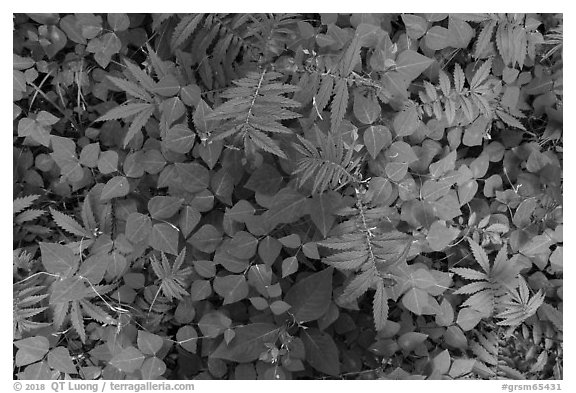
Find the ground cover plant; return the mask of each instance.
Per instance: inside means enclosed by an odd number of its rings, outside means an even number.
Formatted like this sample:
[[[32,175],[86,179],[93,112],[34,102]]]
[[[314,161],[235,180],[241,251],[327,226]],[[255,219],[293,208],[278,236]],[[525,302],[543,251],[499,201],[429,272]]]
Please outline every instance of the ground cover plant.
[[[563,228],[562,209],[563,103],[562,14],[15,14],[13,18],[13,306],[14,378],[29,379],[563,379]]]

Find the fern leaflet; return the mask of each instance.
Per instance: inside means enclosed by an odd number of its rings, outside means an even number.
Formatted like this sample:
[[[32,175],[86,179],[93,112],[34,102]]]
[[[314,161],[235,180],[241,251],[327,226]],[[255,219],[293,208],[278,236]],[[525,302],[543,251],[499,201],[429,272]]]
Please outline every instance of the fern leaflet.
[[[321,246],[336,251],[323,259],[323,262],[335,267],[340,270],[353,272],[349,278],[341,296],[343,301],[352,301],[361,296],[371,287],[376,287],[376,292],[373,305],[374,324],[377,330],[382,330],[387,319],[387,307],[388,294],[384,289],[397,283],[394,267],[405,262],[411,243],[411,237],[401,232],[395,231],[385,232],[380,229],[380,220],[387,213],[381,208],[367,208],[358,198],[356,208],[349,208],[339,213],[351,218],[341,223],[336,229],[339,234],[317,243]]]
[[[233,81],[236,86],[228,89],[221,96],[229,100],[216,108],[206,118],[223,121],[211,136],[212,141],[221,140],[233,136],[241,140],[247,151],[252,151],[255,147],[286,159],[285,153],[279,147],[277,142],[271,139],[267,133],[278,133],[291,134],[291,130],[281,124],[282,120],[293,119],[301,116],[290,109],[300,106],[298,102],[284,96],[297,91],[296,87],[278,82],[282,74],[264,70],[259,73],[249,72],[245,78]]]
[[[361,156],[353,157],[354,151],[352,147],[347,148],[344,143],[340,134],[336,134],[330,133],[326,135],[319,130],[317,126],[314,126],[318,147],[308,140],[298,135],[300,144],[294,144],[295,149],[303,156],[297,160],[295,171],[293,173],[299,176],[299,187],[303,186],[309,179],[313,179],[312,186],[312,193],[321,193],[329,189],[335,190],[343,187],[351,183],[359,181],[358,169],[362,160]]]

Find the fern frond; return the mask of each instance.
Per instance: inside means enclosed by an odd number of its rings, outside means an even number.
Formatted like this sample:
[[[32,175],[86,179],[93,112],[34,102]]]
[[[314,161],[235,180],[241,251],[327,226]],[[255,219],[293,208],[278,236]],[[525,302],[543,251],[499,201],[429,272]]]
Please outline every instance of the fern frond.
[[[206,118],[221,121],[219,128],[211,136],[211,140],[221,140],[231,136],[236,136],[242,140],[246,146],[250,142],[259,148],[281,157],[286,158],[285,154],[279,147],[277,142],[268,137],[267,133],[293,133],[290,129],[282,125],[279,121],[300,117],[300,115],[290,110],[299,106],[298,102],[284,96],[294,92],[298,89],[294,86],[276,82],[282,76],[280,73],[263,71],[261,73],[249,72],[246,77],[232,82],[238,87],[228,88],[222,96],[229,100],[215,109]]]
[[[405,261],[411,242],[410,237],[404,233],[395,231],[385,232],[379,229],[379,222],[382,218],[381,209],[377,208],[373,209],[367,208],[359,198],[355,208],[345,209],[338,214],[349,218],[335,229],[337,234],[316,243],[320,246],[334,251],[333,253],[323,258],[323,262],[351,274],[340,297],[344,301],[352,301],[363,295],[369,288],[375,287],[376,291],[373,308],[375,328],[380,331],[384,326],[387,316],[387,303],[388,295],[384,288],[388,286],[390,282],[395,286],[394,274],[391,274],[391,268]]]
[[[335,190],[343,187],[350,183],[358,181],[358,177],[355,172],[359,167],[361,161],[361,157],[353,157],[354,149],[345,147],[341,135],[330,133],[326,135],[315,126],[316,137],[319,142],[319,149],[306,139],[298,136],[300,144],[294,144],[295,149],[304,156],[296,162],[296,168],[293,173],[299,176],[298,187],[302,187],[308,179],[313,179],[312,193],[321,193],[329,189]]]
[[[204,16],[204,14],[191,14],[183,17],[176,26],[172,35],[170,45],[173,51],[174,50],[183,44],[192,34],[194,32]]]
[[[338,80],[334,89],[334,97],[331,106],[331,132],[335,133],[338,129],[345,115],[349,97],[347,81],[342,78]]]

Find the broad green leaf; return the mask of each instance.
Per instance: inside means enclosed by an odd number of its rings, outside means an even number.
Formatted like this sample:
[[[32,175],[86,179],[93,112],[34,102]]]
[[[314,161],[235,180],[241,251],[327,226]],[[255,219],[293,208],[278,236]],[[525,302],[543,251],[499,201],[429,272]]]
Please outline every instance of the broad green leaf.
[[[204,100],[201,99],[194,112],[193,119],[194,125],[197,131],[206,136],[215,127],[218,122],[207,117],[214,112],[213,111]]]
[[[288,224],[294,222],[307,213],[307,198],[295,190],[287,187],[279,191],[274,197],[271,205],[268,211],[267,211],[261,216],[266,219],[268,224],[271,229],[275,228],[279,224]]]
[[[152,229],[152,225],[151,220],[149,216],[137,212],[133,212],[128,216],[126,224],[125,235],[131,242],[135,244],[147,239]]]
[[[205,224],[194,233],[187,241],[202,252],[210,253],[214,252],[222,240],[222,233],[211,224]]]
[[[201,99],[201,89],[197,85],[193,84],[188,84],[190,85],[183,86],[180,91],[180,97],[185,105],[192,107],[196,107]]]
[[[413,313],[417,315],[424,315],[435,314],[437,310],[433,307],[434,306],[430,303],[432,299],[428,293],[425,290],[415,287],[406,292],[402,299],[402,304],[409,310]]]
[[[364,144],[367,150],[371,157],[375,159],[381,150],[386,147],[390,145],[392,141],[392,136],[390,130],[385,126],[379,125],[369,127],[364,131],[363,138]]]
[[[395,117],[393,122],[394,130],[397,136],[408,136],[413,134],[418,128],[421,123],[416,106],[410,106],[397,113]]]
[[[389,179],[382,177],[377,176],[372,178],[369,183],[369,188],[366,196],[373,205],[380,206],[388,205],[393,194],[394,190],[391,183]],[[398,190],[401,190],[400,185]]]
[[[145,151],[144,155],[141,161],[141,165],[146,172],[152,174],[157,174],[163,169],[166,164],[166,160],[160,151],[156,149],[150,149]]]
[[[111,258],[109,254],[95,254],[91,255],[83,261],[78,271],[78,275],[83,277],[88,280],[91,284],[95,285],[99,283],[103,278],[109,265],[111,262]]]
[[[163,141],[166,148],[172,151],[183,154],[187,154],[191,150],[194,145],[196,134],[183,124],[176,124],[167,131]]]
[[[325,314],[329,307],[332,299],[332,278],[333,268],[330,267],[320,272],[316,273],[296,282],[289,290],[284,298],[285,301],[292,306],[291,312],[296,320],[302,323],[319,319],[323,315]]]
[[[278,300],[273,302],[269,305],[270,309],[274,315],[281,315],[291,308],[291,306],[285,302],[280,300]]]
[[[277,339],[280,329],[273,324],[267,323],[254,323],[234,328],[235,336],[228,345],[223,340],[210,356],[214,358],[222,359],[240,363],[248,363],[258,359],[260,354],[267,351],[266,343],[274,343]]]
[[[448,326],[443,336],[446,343],[451,347],[459,349],[464,350],[468,348],[468,342],[466,337],[459,326],[455,325],[450,325],[452,326]]]
[[[163,338],[157,335],[143,330],[138,330],[137,342],[138,348],[143,354],[150,355],[154,355],[158,353],[162,347],[164,342]]]
[[[209,171],[203,166],[197,163],[176,163],[175,165],[177,173],[181,180],[181,185],[187,192],[195,193],[207,189],[209,185]]]
[[[426,46],[434,50],[441,50],[452,45],[452,39],[451,34],[449,30],[443,27],[436,25],[429,29],[426,34],[425,39]]]
[[[441,159],[429,165],[429,170],[431,175],[435,178],[439,178],[446,173],[455,169],[455,163],[457,156],[456,150],[453,150],[447,155]]]
[[[109,362],[112,366],[116,367],[117,369],[126,373],[132,373],[141,368],[144,361],[145,357],[139,350],[132,346],[129,346],[123,350],[112,358]]]
[[[386,157],[395,162],[400,162],[409,164],[418,160],[418,158],[415,153],[412,147],[407,143],[403,141],[395,141],[386,151]]]
[[[339,352],[337,347],[330,335],[315,328],[311,328],[301,331],[301,337],[304,344],[306,356],[306,361],[315,369],[320,372],[333,376],[338,376],[340,372]]]
[[[232,208],[226,210],[226,215],[236,222],[244,223],[246,220],[254,215],[255,211],[254,207],[246,200],[242,199],[235,204]]]
[[[221,334],[227,329],[231,327],[232,322],[230,318],[220,311],[212,311],[203,315],[199,322],[198,321],[198,326],[204,337],[212,338],[216,338]]]
[[[82,31],[82,27],[79,21],[75,15],[66,15],[61,19],[59,24],[60,28],[64,31],[69,39],[76,43],[86,45],[88,40],[83,36]]]
[[[438,180],[431,179],[425,181],[421,188],[421,196],[424,200],[429,201],[433,201],[437,200],[441,197],[447,195],[450,191],[453,184],[450,182],[443,181],[442,179]]]
[[[163,360],[162,360],[154,356],[152,357],[146,358],[140,370],[142,375],[142,379],[149,380],[157,379],[165,373],[166,369],[166,365]]]
[[[455,191],[451,191],[451,192],[437,200],[428,202],[431,206],[434,213],[437,218],[448,221],[463,214],[459,207],[459,202],[457,197]]]
[[[385,172],[387,177],[394,182],[400,182],[406,175],[408,171],[408,163],[404,162],[388,162],[385,167]]]
[[[450,352],[446,349],[441,352],[433,358],[432,363],[433,372],[437,374],[442,375],[447,374],[450,368],[451,362]]]
[[[210,187],[214,194],[219,200],[228,205],[232,205],[232,194],[234,190],[234,179],[230,173],[224,167],[215,173],[212,177],[210,183],[211,183]]]
[[[78,268],[79,263],[79,259],[70,248],[56,243],[50,243],[40,242],[40,247],[42,259],[42,263],[47,272],[54,274],[60,275],[65,277],[70,276],[75,273]]]
[[[178,81],[175,76],[171,74],[167,74],[159,80],[157,84],[154,87],[153,92],[161,96],[166,97],[172,97],[179,93],[180,89],[180,85]]]
[[[24,370],[24,371],[18,374],[19,379],[28,380],[57,380],[60,376],[60,372],[53,370],[48,366],[47,361],[43,361],[29,365]]]
[[[62,176],[73,182],[81,180],[83,172],[76,154],[76,145],[73,139],[55,136],[51,136],[50,141],[54,152],[49,154],[60,168]]]
[[[563,270],[563,248],[562,246],[558,246],[553,252],[550,256],[549,260],[550,262],[552,271],[561,273]]]
[[[63,373],[71,374],[75,374],[78,372],[77,368],[74,364],[71,357],[68,348],[61,346],[59,346],[52,349],[48,354],[47,361],[48,359],[48,365],[53,369]]]
[[[66,303],[72,301],[79,300],[85,297],[87,293],[87,289],[86,285],[80,277],[74,276],[56,282],[53,284],[51,293],[50,298],[50,304]]]
[[[471,373],[476,363],[476,359],[455,358],[450,368],[448,375],[455,379],[466,376]]]
[[[179,233],[177,229],[170,224],[164,223],[158,223],[153,225],[149,239],[150,246],[156,250],[161,251],[174,255],[178,255],[178,241]]]
[[[183,203],[183,199],[169,196],[156,196],[151,198],[148,202],[148,210],[152,218],[160,220],[168,219],[175,215],[180,209]]]
[[[22,339],[23,340],[14,341],[14,345],[18,348],[15,359],[15,363],[18,368],[36,362],[45,356],[49,349],[49,343],[47,338],[43,336],[35,336]]]
[[[446,327],[452,325],[454,321],[454,310],[450,302],[445,298],[441,302],[439,311],[435,317],[435,322],[440,326],[444,326]]]
[[[181,210],[180,214],[179,223],[179,227],[184,237],[187,238],[191,232],[192,232],[199,222],[201,218],[201,214],[192,207],[188,206],[184,206]]]
[[[550,246],[556,242],[546,233],[542,233],[544,234],[537,235],[531,238],[526,244],[521,247],[519,251],[524,255],[528,257],[533,257],[539,254],[545,253],[549,252]]]
[[[111,28],[115,31],[123,31],[128,29],[130,25],[130,19],[126,13],[107,13],[107,20]]]
[[[261,311],[265,310],[269,308],[269,304],[267,300],[265,298],[259,297],[250,297],[249,299],[252,305],[256,310]]]
[[[446,227],[446,223],[437,219],[431,226],[429,230],[426,238],[430,247],[434,251],[441,251],[448,247],[450,243],[456,239],[460,232],[457,228],[450,226]]]
[[[489,166],[489,158],[488,154],[484,153],[479,156],[470,162],[469,167],[472,172],[473,177],[477,179],[485,176]]]
[[[423,72],[432,64],[434,60],[429,58],[414,51],[409,49],[404,51],[399,54],[396,60],[396,72],[399,72],[406,81],[411,82],[419,76]]]
[[[289,257],[285,259],[284,259],[282,263],[282,278],[284,278],[298,271],[298,261],[296,257]]]
[[[248,285],[244,276],[245,275],[216,276],[213,283],[214,291],[224,298],[223,304],[228,304],[237,302],[247,297],[249,290]]]
[[[210,281],[197,279],[193,281],[190,290],[190,299],[193,301],[198,301],[203,300],[209,297],[212,293],[212,289]]]
[[[123,176],[116,176],[109,180],[104,187],[101,194],[100,199],[103,202],[110,200],[114,198],[120,198],[128,195],[130,190],[130,186],[127,178]]]
[[[451,38],[451,46],[455,48],[466,48],[471,40],[475,35],[474,29],[465,21],[459,18],[457,13],[454,15],[450,15],[449,18],[448,30]]]
[[[215,254],[213,259],[215,263],[221,265],[230,272],[235,273],[243,273],[250,265],[250,260],[237,257],[233,252],[229,252],[228,249],[230,245],[230,242],[226,242]]]
[[[160,105],[160,110],[162,122],[165,125],[166,129],[170,128],[178,119],[185,115],[186,111],[185,107],[181,100],[177,97],[173,97],[163,101]]]
[[[472,179],[463,184],[458,186],[458,191],[459,205],[462,206],[469,202],[473,199],[476,194],[478,190],[478,181]]]
[[[405,351],[410,352],[415,350],[417,346],[425,342],[428,337],[428,334],[417,332],[408,332],[401,335],[397,340],[400,347]]]
[[[308,200],[309,205],[310,217],[325,238],[335,222],[335,213],[340,208],[342,201],[342,197],[336,191],[329,191],[321,194],[315,194],[312,198]]]
[[[195,151],[197,150],[199,154],[202,159],[210,169],[213,169],[217,162],[220,157],[222,150],[223,146],[223,142],[221,140],[217,140],[210,143],[196,145]]]
[[[265,163],[255,170],[249,178],[244,187],[250,190],[267,195],[273,195],[277,193],[283,181],[283,175],[273,166]]]
[[[102,30],[102,17],[95,15],[91,13],[83,13],[79,14],[76,14],[77,19],[82,31],[82,36],[87,39],[91,39],[96,37]]]
[[[118,171],[118,153],[109,149],[108,151],[101,152],[98,159],[97,166],[99,170],[102,174],[109,174]]]
[[[253,257],[256,253],[257,248],[258,244],[258,239],[253,236],[249,233],[245,231],[238,231],[233,237],[227,250],[227,252],[235,257],[243,259],[249,259]]]
[[[354,96],[353,112],[355,116],[361,123],[366,124],[371,124],[379,118],[381,111],[380,105],[375,96],[371,95],[367,97],[361,94],[357,93]]]
[[[460,309],[456,323],[461,327],[463,331],[467,331],[471,330],[479,323],[482,318],[482,314],[479,312],[469,307]]]
[[[13,54],[13,69],[16,70],[24,70],[30,68],[34,66],[35,62],[32,58],[28,57],[23,57],[16,54]]]
[[[422,37],[426,32],[428,28],[428,23],[425,19],[420,16],[409,14],[402,14],[402,19],[406,28],[406,31],[409,37],[416,40]]]
[[[259,242],[258,249],[258,254],[262,260],[266,265],[271,266],[279,255],[282,248],[282,244],[274,237],[267,236]]]
[[[215,276],[216,270],[216,266],[214,261],[210,260],[196,260],[194,261],[193,262],[195,271],[201,276],[207,278],[211,278]]]
[[[176,321],[180,324],[186,324],[191,323],[195,319],[196,315],[196,310],[194,305],[194,301],[192,300],[191,296],[186,296],[181,300],[179,302],[174,313],[174,317]],[[191,292],[194,290],[191,288]],[[197,281],[194,281],[193,283],[193,284]]]
[[[144,174],[144,166],[142,162],[145,153],[141,150],[136,150],[138,151],[128,153],[123,163],[124,176],[132,178],[141,178]]]

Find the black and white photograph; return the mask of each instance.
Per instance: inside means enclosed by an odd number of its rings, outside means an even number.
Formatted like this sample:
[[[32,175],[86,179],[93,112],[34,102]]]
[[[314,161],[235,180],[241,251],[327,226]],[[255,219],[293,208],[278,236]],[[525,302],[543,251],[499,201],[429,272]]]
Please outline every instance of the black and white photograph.
[[[13,56],[12,167],[13,197],[12,378],[6,386],[14,391],[210,391],[211,381],[298,380],[309,384],[277,383],[292,392],[349,380],[371,380],[370,389],[412,388],[454,391],[456,379],[503,392],[564,390],[563,287],[563,13],[386,13],[386,6],[374,3],[375,12],[247,13],[90,13],[88,9],[106,10],[95,2],[79,13],[11,13]],[[250,389],[276,389],[258,381]],[[404,380],[444,382],[406,385]],[[196,10],[192,3],[177,10]],[[449,3],[436,8],[451,11]]]

